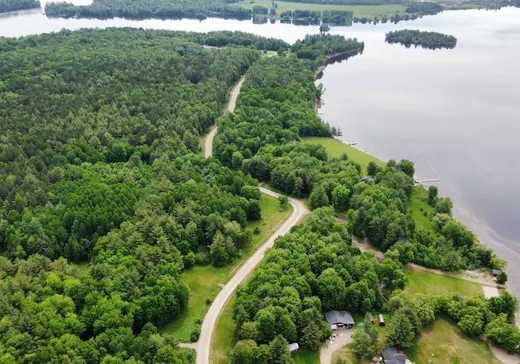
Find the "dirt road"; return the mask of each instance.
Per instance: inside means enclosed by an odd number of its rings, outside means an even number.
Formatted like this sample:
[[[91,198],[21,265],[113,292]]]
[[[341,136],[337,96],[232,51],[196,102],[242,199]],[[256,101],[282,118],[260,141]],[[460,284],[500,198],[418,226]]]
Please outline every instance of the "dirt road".
[[[237,99],[240,93],[241,88],[245,80],[245,77],[242,77],[241,79],[234,88],[231,93],[229,102],[226,109],[224,113],[230,113],[234,112],[236,105]],[[217,122],[212,127],[208,135],[205,139],[204,146],[204,153],[206,158],[211,157],[213,152],[213,145],[214,137],[216,136],[218,127]]]
[[[260,263],[263,259],[266,251],[273,246],[277,237],[284,235],[305,216],[310,213],[305,204],[298,200],[292,199],[288,199],[294,210],[292,214],[262,246],[242,265],[231,279],[222,289],[214,300],[205,317],[201,327],[201,332],[198,343],[193,346],[197,351],[196,364],[207,364],[211,362],[210,356],[213,333],[218,319],[224,307],[231,297],[237,288],[251,273]],[[211,130],[205,141],[205,155],[207,159],[213,155],[213,141],[217,131],[216,124]],[[226,112],[234,112],[237,99],[244,81],[243,77],[233,90],[230,99]],[[275,198],[281,196],[277,193],[262,187],[261,192]]]

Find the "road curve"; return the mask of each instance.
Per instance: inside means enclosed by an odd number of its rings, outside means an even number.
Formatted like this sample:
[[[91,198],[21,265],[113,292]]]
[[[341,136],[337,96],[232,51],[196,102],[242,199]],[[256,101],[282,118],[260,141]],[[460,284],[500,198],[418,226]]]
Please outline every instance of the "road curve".
[[[304,217],[310,213],[305,204],[298,200],[289,198],[289,202],[293,208],[293,213],[261,247],[242,265],[231,279],[222,289],[214,300],[205,316],[201,329],[200,337],[195,347],[197,351],[196,364],[207,364],[211,363],[211,353],[212,339],[216,324],[223,309],[237,288],[251,273],[262,261],[267,250],[273,246],[276,238],[284,235]],[[226,112],[234,112],[236,106],[236,102],[245,78],[242,78],[235,87],[232,92]],[[205,157],[208,158],[212,156],[213,152],[213,141],[217,131],[216,124],[211,130],[205,141]],[[280,194],[262,187],[260,189],[262,193],[277,198]]]
[[[232,91],[230,97],[227,107],[224,113],[233,113],[235,109],[237,100],[242,86],[245,80],[245,77],[242,77],[236,85]],[[212,127],[208,135],[205,140],[204,149],[205,158],[211,158],[213,151],[213,140],[217,133],[218,126],[216,122]]]
[[[243,264],[229,282],[224,286],[215,299],[206,315],[202,324],[200,337],[197,346],[197,355],[196,364],[207,364],[211,362],[210,353],[213,333],[218,319],[224,307],[231,297],[237,288],[244,280],[260,263],[263,259],[266,251],[274,245],[274,241],[280,236],[283,236],[305,216],[310,212],[301,201],[293,199],[289,199],[290,204],[293,206],[294,210],[292,214],[264,244]],[[261,192],[273,197],[277,197],[281,195],[264,188],[260,188]]]

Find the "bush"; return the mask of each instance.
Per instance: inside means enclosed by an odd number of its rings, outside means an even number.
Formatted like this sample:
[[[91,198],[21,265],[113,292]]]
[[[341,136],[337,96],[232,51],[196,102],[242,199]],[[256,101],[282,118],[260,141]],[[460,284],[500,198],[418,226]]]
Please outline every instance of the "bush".
[[[200,325],[196,325],[192,330],[190,334],[190,342],[193,342],[191,343],[198,341],[199,337],[200,337],[200,333],[201,329]]]

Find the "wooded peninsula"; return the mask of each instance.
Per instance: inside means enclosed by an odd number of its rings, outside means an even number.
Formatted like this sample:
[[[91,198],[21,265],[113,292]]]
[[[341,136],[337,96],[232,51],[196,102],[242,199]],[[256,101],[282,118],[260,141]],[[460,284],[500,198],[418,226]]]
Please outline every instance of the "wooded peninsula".
[[[231,363],[293,363],[287,343],[299,342],[303,349],[316,350],[332,332],[323,315],[326,310],[348,310],[363,315],[375,311],[390,315],[386,342],[407,349],[421,330],[442,315],[449,316],[461,331],[477,340],[484,333],[490,341],[514,353],[520,343],[520,331],[513,323],[518,301],[506,291],[490,299],[452,294],[405,295],[408,280],[403,268],[410,263],[446,271],[473,269],[504,269],[505,264],[469,230],[453,218],[451,199],[438,196],[437,188],[414,188],[415,165],[407,160],[362,164],[346,154],[333,158],[322,145],[301,142],[307,136],[331,138],[339,132],[319,118],[314,108],[323,88],[315,84],[316,72],[329,57],[339,53],[361,53],[365,43],[323,32],[289,44],[279,40],[236,32],[193,33],[109,27],[0,40],[0,362],[5,363],[193,363],[195,352],[179,348],[178,333],[164,330],[165,325],[182,318],[197,305],[209,306],[214,295],[201,302],[196,285],[189,287],[185,277],[204,268],[217,273],[253,253],[250,248],[268,219],[259,182],[286,194],[278,199],[277,211],[287,209],[287,196],[305,199],[313,214],[278,240],[249,280],[239,288],[233,310],[235,347],[229,352]],[[369,327],[355,332],[360,358],[375,354],[377,337]],[[201,138],[219,120],[214,157],[205,159],[200,147]],[[232,88],[242,77],[246,77],[235,112],[220,117]],[[368,241],[385,256],[381,259],[353,245],[353,237]],[[203,315],[190,322],[189,340],[198,341]],[[501,273],[499,284],[507,282],[507,274]],[[421,202],[421,212],[412,205]]]
[[[409,47],[413,45],[431,49],[439,49],[443,48],[454,49],[457,43],[457,38],[451,35],[448,35],[436,32],[413,30],[401,30],[397,31],[393,31],[386,34],[386,42],[391,44],[398,43]]]

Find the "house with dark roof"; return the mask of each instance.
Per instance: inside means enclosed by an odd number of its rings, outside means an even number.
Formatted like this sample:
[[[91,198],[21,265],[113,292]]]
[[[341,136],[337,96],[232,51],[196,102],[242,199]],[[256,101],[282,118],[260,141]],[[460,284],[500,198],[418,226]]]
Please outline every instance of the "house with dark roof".
[[[350,312],[346,311],[330,311],[325,314],[326,319],[332,329],[340,328],[344,327],[349,329],[354,327],[355,323],[353,318]]]
[[[412,364],[410,360],[408,360],[405,354],[401,353],[399,353],[395,347],[387,347],[382,350],[382,354],[383,362],[385,364]]]

